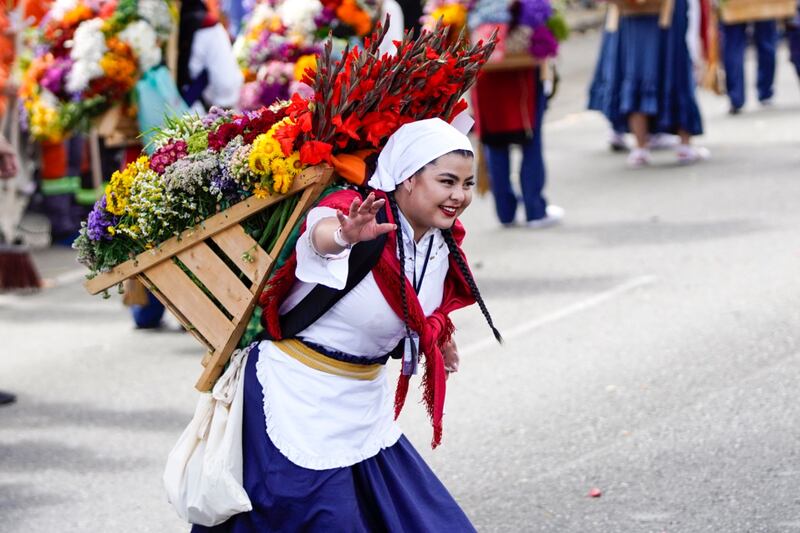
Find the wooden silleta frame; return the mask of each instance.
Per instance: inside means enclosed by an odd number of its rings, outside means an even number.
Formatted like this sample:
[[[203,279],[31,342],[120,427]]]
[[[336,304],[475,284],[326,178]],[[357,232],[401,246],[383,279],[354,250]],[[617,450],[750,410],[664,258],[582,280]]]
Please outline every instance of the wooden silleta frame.
[[[201,391],[210,390],[239,342],[278,256],[295,224],[333,179],[333,169],[327,166],[309,167],[296,177],[289,191],[285,195],[274,194],[262,199],[251,197],[205,220],[196,226],[118,266],[87,281],[84,286],[92,294],[97,294],[131,277],[137,277],[209,351],[202,361],[204,368],[195,388]],[[300,195],[298,202],[272,249],[267,251],[246,233],[240,222],[276,203],[296,194]],[[196,284],[183,268],[188,269],[203,286]],[[244,275],[242,279],[229,265]]]

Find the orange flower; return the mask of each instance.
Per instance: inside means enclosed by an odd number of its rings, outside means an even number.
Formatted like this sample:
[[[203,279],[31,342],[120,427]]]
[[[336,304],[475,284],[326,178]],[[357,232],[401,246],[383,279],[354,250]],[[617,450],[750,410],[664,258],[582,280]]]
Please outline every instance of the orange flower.
[[[357,6],[354,0],[344,0],[336,10],[337,17],[342,21],[352,27],[358,36],[363,36],[369,33],[372,28],[372,21],[367,13]]]

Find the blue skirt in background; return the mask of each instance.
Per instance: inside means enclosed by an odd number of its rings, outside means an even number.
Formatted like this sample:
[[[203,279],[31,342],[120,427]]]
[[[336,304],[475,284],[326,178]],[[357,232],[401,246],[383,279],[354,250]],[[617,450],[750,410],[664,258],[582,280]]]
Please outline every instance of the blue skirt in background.
[[[628,117],[631,113],[641,113],[650,116],[650,133],[676,133],[682,129],[693,135],[702,134],[702,120],[695,96],[695,81],[693,76],[692,63],[686,43],[686,35],[688,24],[688,9],[686,0],[675,0],[673,20],[670,29],[659,28],[658,15],[620,16],[618,31],[604,33],[601,51],[589,95],[589,109],[601,111],[607,118],[616,132],[629,132]]]
[[[662,82],[661,76],[660,51],[662,34],[658,24],[658,15],[643,15],[620,17],[617,59],[621,76],[619,83],[619,91],[618,114],[625,116],[637,112],[655,116],[659,110],[659,95]]]
[[[613,70],[616,65],[613,61],[613,54],[616,49],[617,32],[604,31],[602,35],[601,45],[592,81],[590,85],[589,92],[588,109],[602,112],[606,109],[606,96],[608,93],[608,87],[615,77]]]
[[[234,516],[224,523],[215,527],[193,526],[192,533],[349,532],[475,532],[469,520],[443,485],[404,436],[394,445],[379,452],[376,456],[349,467],[324,470],[305,469],[292,463],[276,448],[267,435],[261,385],[256,376],[258,349],[254,348],[249,355],[245,372],[243,436],[244,485],[253,505],[252,511]]]
[[[686,42],[686,36],[688,28],[688,7],[687,0],[674,0],[674,14],[670,30],[662,30],[662,40],[661,61],[663,76],[657,121],[658,132],[675,133],[682,129],[692,135],[699,135],[703,133],[702,117],[697,103],[695,91],[696,87],[692,61]]]

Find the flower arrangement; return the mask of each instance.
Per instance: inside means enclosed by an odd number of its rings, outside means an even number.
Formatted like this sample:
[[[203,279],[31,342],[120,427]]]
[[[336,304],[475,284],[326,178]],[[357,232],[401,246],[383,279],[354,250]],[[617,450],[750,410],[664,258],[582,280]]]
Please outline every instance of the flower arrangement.
[[[234,46],[236,55],[246,80],[240,99],[240,109],[256,109],[277,99],[286,99],[295,92],[310,96],[311,90],[302,83],[303,74],[308,66],[313,67],[316,55],[321,51],[321,41],[331,33],[338,41],[345,43],[371,33],[379,16],[379,4],[377,0],[269,0],[262,0],[254,8]]]
[[[20,60],[21,78],[20,97],[29,132],[37,140],[59,141],[73,131],[86,128],[89,121],[117,103],[128,103],[128,96],[142,74],[162,62],[162,49],[174,24],[172,0],[123,0],[103,2],[88,0],[56,0],[38,27],[28,35],[30,54]]]
[[[428,0],[423,7],[424,13],[422,21],[425,27],[431,27],[440,21],[442,25],[449,29],[450,33],[449,36],[451,40],[456,40],[466,26],[468,13],[474,0]]]
[[[494,42],[467,45],[463,43],[447,44],[447,31],[440,25],[414,39],[409,34],[397,44],[397,55],[380,55],[379,46],[385,32],[379,27],[373,35],[365,39],[364,47],[346,48],[340,61],[334,58],[331,39],[324,46],[316,69],[306,68],[303,80],[314,89],[309,98],[295,92],[290,99],[240,115],[214,108],[203,118],[190,115],[170,120],[155,134],[153,156],[144,156],[112,176],[104,196],[95,205],[73,246],[78,250],[79,260],[97,275],[153,247],[246,198],[287,192],[298,174],[308,166],[326,162],[336,167],[348,156],[378,151],[402,123],[439,116],[449,121],[467,107],[462,96],[474,82],[478,72],[493,50]],[[245,230],[260,244],[275,242],[293,205],[286,199],[246,221]],[[356,176],[341,172],[344,178],[362,185],[365,175]]]
[[[568,37],[569,30],[562,13],[550,0],[514,0],[510,2],[506,0],[476,0],[468,16],[468,27],[474,35],[481,36],[497,29],[503,37],[504,54],[529,54],[538,60],[557,56],[559,43]]]

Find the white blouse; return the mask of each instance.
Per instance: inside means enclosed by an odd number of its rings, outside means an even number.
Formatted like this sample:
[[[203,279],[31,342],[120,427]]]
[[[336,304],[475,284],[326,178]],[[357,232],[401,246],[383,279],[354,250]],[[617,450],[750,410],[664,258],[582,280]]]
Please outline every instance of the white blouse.
[[[268,435],[279,450],[294,463],[302,467],[318,470],[349,466],[369,458],[396,442],[402,433],[393,418],[393,382],[384,366],[377,378],[371,381],[355,380],[325,373],[308,367],[285,354],[268,340],[259,345],[261,355],[257,364],[257,374],[264,391],[264,406]],[[405,336],[404,325],[385,300],[373,276],[370,272],[365,278],[312,325],[299,333],[298,337],[333,350],[356,356],[379,357],[391,351]],[[310,236],[318,220],[335,215],[335,209],[317,206],[307,216],[307,230],[298,240],[296,247],[297,257],[296,282],[280,309],[281,315],[295,306],[319,283],[337,289],[345,287],[348,271],[349,249],[335,256],[319,256],[311,246]],[[419,279],[425,269],[418,295],[424,314],[429,315],[441,304],[449,252],[440,230],[432,228],[415,244],[411,226],[401,214],[405,255],[405,272],[409,280]]]

